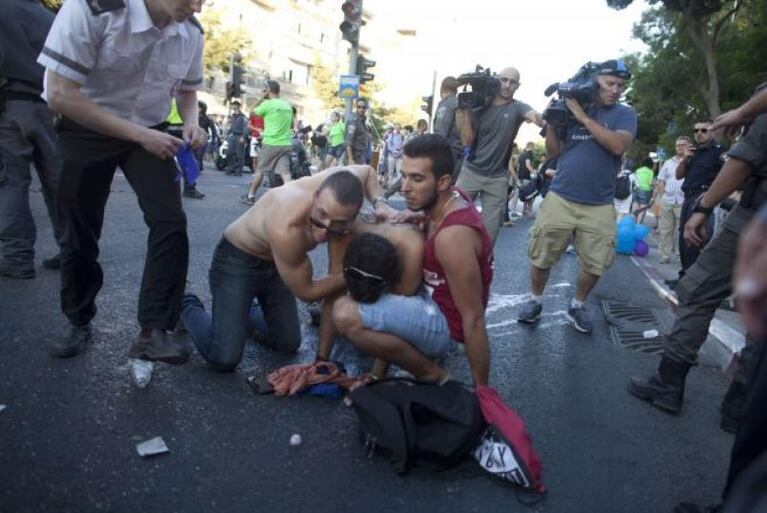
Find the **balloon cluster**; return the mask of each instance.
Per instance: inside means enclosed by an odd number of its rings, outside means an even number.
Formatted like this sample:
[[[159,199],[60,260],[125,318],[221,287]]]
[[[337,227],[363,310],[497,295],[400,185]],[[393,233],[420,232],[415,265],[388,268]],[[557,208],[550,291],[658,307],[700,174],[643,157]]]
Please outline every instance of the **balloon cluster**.
[[[645,239],[650,232],[650,228],[642,224],[637,224],[632,216],[629,215],[624,217],[618,222],[617,231],[616,251],[621,254],[634,254],[641,257],[646,256],[649,252],[649,247]]]

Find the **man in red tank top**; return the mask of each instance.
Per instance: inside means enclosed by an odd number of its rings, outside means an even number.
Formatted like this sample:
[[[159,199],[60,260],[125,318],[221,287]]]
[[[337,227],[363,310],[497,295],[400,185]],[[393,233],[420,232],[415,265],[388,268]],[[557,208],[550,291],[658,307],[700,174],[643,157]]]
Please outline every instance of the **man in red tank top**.
[[[488,385],[490,359],[488,339],[485,324],[485,309],[488,299],[493,265],[492,242],[476,209],[463,193],[451,186],[453,158],[448,140],[438,135],[429,134],[415,138],[405,145],[401,171],[403,177],[401,191],[410,210],[424,212],[424,230],[426,237],[423,267],[424,287],[420,294],[408,297],[386,294],[372,304],[358,303],[346,295],[334,304],[333,316],[337,329],[359,348],[383,361],[395,363],[421,379],[444,383],[448,378],[447,373],[433,360],[448,353],[456,341],[464,344],[475,385]],[[373,372],[382,377],[385,370],[377,365]]]

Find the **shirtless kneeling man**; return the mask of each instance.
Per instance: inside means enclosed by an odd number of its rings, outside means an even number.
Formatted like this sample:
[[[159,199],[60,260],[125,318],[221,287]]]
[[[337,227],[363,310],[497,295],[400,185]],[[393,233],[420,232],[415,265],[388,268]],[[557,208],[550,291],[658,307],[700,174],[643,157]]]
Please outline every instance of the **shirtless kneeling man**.
[[[181,318],[199,352],[215,370],[224,372],[233,370],[240,362],[245,342],[249,332],[252,302],[255,297],[268,327],[264,343],[271,348],[294,351],[300,346],[300,329],[295,297],[307,302],[316,301],[344,289],[344,279],[340,271],[314,280],[308,252],[327,239],[347,236],[365,197],[376,205],[379,214],[390,213],[389,208],[380,200],[382,192],[373,169],[368,166],[350,166],[343,168],[334,168],[313,176],[290,182],[284,186],[270,190],[239,218],[227,227],[215,251],[209,273],[210,288],[213,300],[212,315],[207,314],[198,296],[186,294],[183,300]]]

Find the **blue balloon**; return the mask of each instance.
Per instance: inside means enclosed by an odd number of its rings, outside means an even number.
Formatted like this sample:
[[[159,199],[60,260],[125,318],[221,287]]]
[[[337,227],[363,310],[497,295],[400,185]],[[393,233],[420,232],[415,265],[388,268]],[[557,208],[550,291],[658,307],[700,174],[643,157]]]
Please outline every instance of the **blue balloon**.
[[[626,227],[619,229],[617,238],[616,249],[617,252],[623,254],[631,254],[633,251],[635,246],[635,242],[633,234],[633,231]]]
[[[630,215],[626,215],[618,222],[618,226],[619,228],[624,227],[629,227],[633,229],[635,222],[634,218]]]
[[[650,229],[647,225],[639,224],[634,227],[634,236],[635,240],[644,240],[650,232]]]

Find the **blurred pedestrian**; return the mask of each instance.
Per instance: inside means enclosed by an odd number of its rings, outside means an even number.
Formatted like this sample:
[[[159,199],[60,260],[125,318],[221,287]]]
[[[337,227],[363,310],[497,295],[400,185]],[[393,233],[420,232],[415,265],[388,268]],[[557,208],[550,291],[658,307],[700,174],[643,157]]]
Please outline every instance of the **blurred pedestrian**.
[[[61,236],[57,215],[55,195],[61,172],[60,159],[56,148],[52,114],[42,98],[44,69],[36,61],[55,16],[37,1],[25,0],[6,0],[0,3],[0,168],[4,178],[0,180],[0,276],[19,279],[26,279],[35,277],[34,248],[37,233],[29,202],[29,188],[32,180],[30,165],[35,166],[57,245]],[[43,266],[52,269],[60,268],[59,254],[43,261]]]

